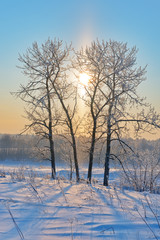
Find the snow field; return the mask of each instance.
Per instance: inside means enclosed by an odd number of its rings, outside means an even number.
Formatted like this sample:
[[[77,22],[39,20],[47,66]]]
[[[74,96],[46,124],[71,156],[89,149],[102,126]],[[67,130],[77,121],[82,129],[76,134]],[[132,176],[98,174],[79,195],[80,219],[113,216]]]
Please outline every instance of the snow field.
[[[93,174],[94,182],[91,186],[84,180],[77,184],[74,180],[72,182],[67,179],[68,173],[66,169],[58,169],[59,176],[57,180],[51,180],[48,176],[50,171],[49,167],[37,166],[31,169],[28,167],[18,167],[5,165],[0,167],[6,172],[6,177],[0,177],[0,240],[19,240],[17,239],[34,240],[83,239],[113,239],[117,240],[152,239],[160,239],[160,226],[158,225],[160,218],[160,196],[156,194],[142,193],[121,189],[115,185],[117,172],[113,171],[111,175],[111,186],[106,188],[102,185],[103,169],[99,168],[95,168]],[[20,169],[26,177],[20,181],[17,178],[13,179],[9,173],[18,171]],[[82,169],[85,178],[87,169]],[[32,178],[25,173],[31,173],[32,169]]]

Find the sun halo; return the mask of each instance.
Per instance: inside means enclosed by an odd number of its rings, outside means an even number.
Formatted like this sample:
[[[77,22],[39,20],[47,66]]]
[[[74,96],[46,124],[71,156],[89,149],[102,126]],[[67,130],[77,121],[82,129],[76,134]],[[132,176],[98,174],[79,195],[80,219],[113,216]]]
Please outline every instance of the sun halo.
[[[85,86],[87,86],[89,82],[89,78],[90,79],[89,75],[85,73],[81,73],[79,79],[81,84]]]

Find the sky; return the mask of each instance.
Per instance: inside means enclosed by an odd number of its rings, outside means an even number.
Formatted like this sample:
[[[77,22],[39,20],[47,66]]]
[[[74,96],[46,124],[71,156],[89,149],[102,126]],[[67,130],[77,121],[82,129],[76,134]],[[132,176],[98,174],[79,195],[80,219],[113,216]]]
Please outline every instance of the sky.
[[[144,67],[147,63],[147,80],[143,83],[139,89],[140,94],[147,97],[147,101],[153,105],[160,114],[160,111],[160,18],[160,0],[0,0],[0,133],[20,133],[23,128],[25,123],[24,114],[24,105],[19,99],[15,99],[10,93],[18,90],[21,83],[23,84],[25,80],[23,75],[16,66],[19,65],[18,59],[18,55],[25,53],[27,48],[32,46],[32,42],[36,41],[41,44],[49,38],[58,38],[68,43],[72,42],[74,47],[78,49],[83,45],[88,44],[93,40],[100,39],[108,40],[110,39],[118,41],[127,42],[129,47],[136,46],[139,50],[137,57],[137,64]],[[156,136],[160,137],[160,133]]]

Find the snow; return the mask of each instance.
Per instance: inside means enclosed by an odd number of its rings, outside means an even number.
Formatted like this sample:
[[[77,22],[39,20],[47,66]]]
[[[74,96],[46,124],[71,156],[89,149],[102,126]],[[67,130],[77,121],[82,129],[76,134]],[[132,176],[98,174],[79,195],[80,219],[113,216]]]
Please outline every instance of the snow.
[[[112,169],[111,174],[110,188],[102,186],[103,173],[103,169],[96,167],[94,168],[92,185],[87,184],[85,180],[87,168],[81,168],[81,175],[85,178],[78,184],[74,181],[68,181],[69,169],[58,167],[58,180],[49,179],[50,167],[39,163],[21,166],[14,163],[3,162],[0,166],[0,170],[5,171],[7,177],[0,177],[0,240],[17,240],[22,239],[29,240],[78,239],[111,239],[115,240],[124,239],[132,240],[136,239],[140,240],[149,239],[160,239],[160,227],[157,225],[160,220],[160,194],[141,193],[121,188],[115,183],[119,181],[119,170]],[[17,173],[25,175],[25,179],[20,180],[15,178]],[[146,199],[148,199],[153,211],[153,213],[147,204]],[[13,171],[15,172],[15,177],[11,178]]]

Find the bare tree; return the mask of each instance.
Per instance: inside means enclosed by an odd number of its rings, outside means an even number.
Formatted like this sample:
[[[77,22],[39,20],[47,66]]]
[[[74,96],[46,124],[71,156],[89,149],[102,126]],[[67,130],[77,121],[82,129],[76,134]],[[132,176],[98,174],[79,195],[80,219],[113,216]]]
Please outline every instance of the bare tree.
[[[52,177],[55,178],[56,171],[55,168],[54,137],[54,130],[58,123],[60,124],[65,123],[69,129],[75,164],[76,171],[77,181],[79,180],[79,171],[77,154],[76,147],[75,133],[73,123],[74,115],[75,117],[77,103],[76,98],[76,90],[68,79],[69,77],[67,73],[68,69],[68,58],[71,51],[71,46],[63,45],[63,42],[55,39],[54,41],[48,39],[40,48],[36,42],[35,42],[32,47],[27,50],[26,54],[20,55],[19,59],[22,64],[21,68],[23,72],[30,80],[25,87],[22,84],[20,90],[15,94],[28,104],[27,112],[27,117],[30,121],[32,123],[25,127],[25,131],[32,128],[36,134],[46,138],[49,140],[49,146],[52,170]],[[65,116],[63,117],[63,112]]]
[[[123,150],[126,152],[126,148],[132,150],[131,146],[122,140],[123,133],[128,132],[131,126],[128,124],[133,123],[135,128],[137,132],[141,130],[151,132],[155,128],[159,128],[159,121],[160,117],[149,105],[145,103],[144,99],[139,96],[137,92],[137,89],[141,82],[145,80],[146,67],[142,68],[140,67],[136,68],[136,58],[137,50],[134,46],[132,49],[128,49],[127,44],[122,43],[114,41],[108,42],[107,57],[108,64],[106,69],[109,74],[104,81],[104,84],[107,90],[104,95],[105,96],[110,98],[109,103],[107,107],[105,116],[106,120],[106,151],[105,162],[104,181],[104,185],[108,187],[109,173],[109,162],[112,157],[115,158],[117,157],[111,152],[111,143],[114,141],[118,141]],[[134,113],[135,109],[142,109],[139,113]],[[146,112],[141,108],[145,108],[150,107]]]
[[[102,111],[103,113],[105,107],[108,103],[108,101],[104,100],[103,92],[100,90],[103,88],[104,74],[104,67],[105,67],[103,63],[105,50],[103,48],[103,53],[100,48],[99,50],[95,42],[93,42],[90,47],[86,47],[84,50],[83,48],[78,52],[76,54],[77,60],[75,66],[76,69],[81,73],[85,73],[88,75],[89,79],[89,84],[87,85],[83,85],[83,86],[85,90],[85,96],[84,94],[83,100],[88,108],[89,108],[89,113],[87,117],[89,120],[89,134],[91,139],[90,144],[89,155],[88,180],[90,183],[91,181],[92,175],[93,161],[96,141],[100,138],[101,134],[101,129],[104,123],[104,121],[102,117]],[[90,121],[92,121],[92,128],[91,130],[91,126]]]
[[[142,130],[150,132],[154,128],[159,128],[159,115],[155,112],[153,108],[149,108],[149,112],[147,114],[144,109],[150,106],[144,102],[144,99],[139,97],[137,93],[137,89],[141,82],[145,80],[145,76],[146,68],[136,67],[136,57],[137,51],[136,47],[129,49],[126,44],[114,41],[104,42],[101,43],[98,41],[92,43],[91,46],[86,48],[85,51],[80,51],[77,55],[78,62],[80,70],[87,72],[90,77],[90,81],[88,86],[86,86],[86,97],[85,101],[91,112],[93,125],[92,132],[92,138],[90,151],[93,155],[93,148],[95,141],[96,128],[98,123],[103,128],[102,133],[99,137],[105,136],[106,140],[106,148],[104,174],[104,185],[108,187],[109,173],[109,167],[110,159],[114,159],[118,157],[112,153],[111,145],[113,141],[118,141],[123,150],[132,149],[122,138],[123,134],[130,129],[130,123],[134,124],[136,131]],[[89,161],[88,176],[91,182],[91,176],[93,157]],[[138,107],[141,109],[139,113],[137,111]],[[137,114],[134,114],[135,110]]]
[[[30,124],[26,126],[24,131],[31,129],[38,135],[48,139],[49,143],[50,156],[52,172],[52,178],[55,178],[56,174],[55,163],[54,140],[53,139],[53,130],[57,123],[58,119],[55,113],[57,113],[55,108],[56,104],[55,94],[51,82],[51,77],[53,82],[56,80],[60,71],[59,66],[64,64],[64,59],[66,55],[66,51],[61,48],[61,42],[56,40],[52,41],[49,38],[40,48],[37,43],[38,42],[33,43],[32,47],[27,50],[25,54],[19,56],[19,61],[23,64],[19,67],[22,69],[24,75],[25,75],[30,79],[26,85],[21,85],[20,90],[16,94],[16,96],[21,98],[25,102],[27,103],[27,108],[26,113],[29,120]],[[57,65],[58,60],[58,67]]]

